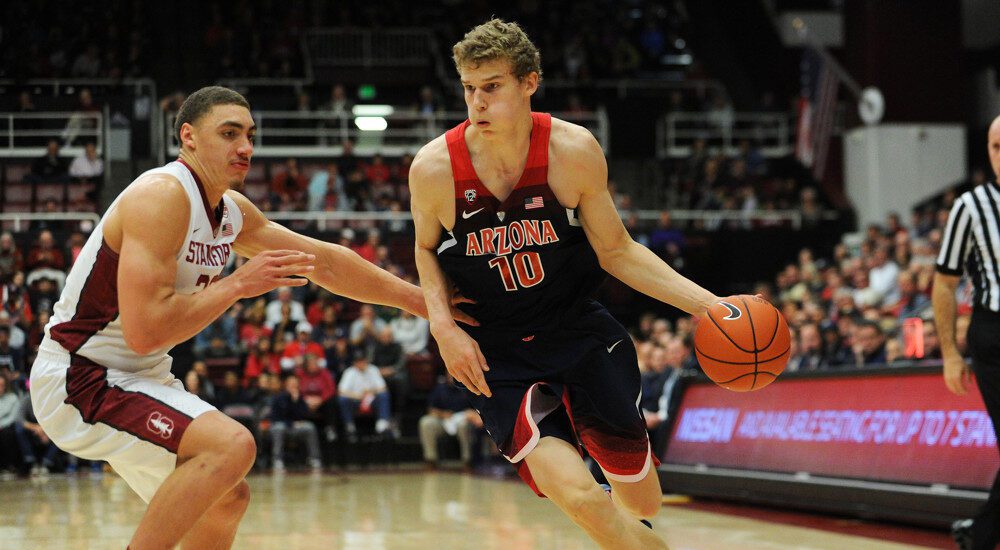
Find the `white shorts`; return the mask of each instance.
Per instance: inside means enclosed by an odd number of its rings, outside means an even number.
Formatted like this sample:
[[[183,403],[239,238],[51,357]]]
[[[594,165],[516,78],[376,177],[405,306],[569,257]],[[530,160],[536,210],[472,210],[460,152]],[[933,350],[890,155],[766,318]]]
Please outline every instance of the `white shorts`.
[[[147,504],[162,483],[176,467],[176,456],[182,435],[192,420],[202,414],[217,409],[184,389],[182,384],[170,372],[171,361],[169,357],[154,367],[140,372],[127,372],[109,369],[80,356],[40,350],[31,371],[30,390],[34,412],[39,423],[53,442],[64,451],[85,459],[106,461]]]

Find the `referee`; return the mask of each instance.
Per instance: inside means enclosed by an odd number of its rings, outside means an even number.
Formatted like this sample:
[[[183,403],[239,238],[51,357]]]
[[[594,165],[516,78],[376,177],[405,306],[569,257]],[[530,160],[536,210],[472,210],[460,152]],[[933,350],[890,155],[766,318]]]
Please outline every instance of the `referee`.
[[[940,254],[937,258],[932,300],[944,360],[943,377],[948,389],[958,395],[966,395],[970,382],[970,370],[957,348],[955,332],[956,304],[955,291],[962,273],[969,273],[974,283],[974,306],[967,339],[977,384],[999,441],[1000,431],[1000,187],[995,180],[981,185],[961,195],[954,203],[946,226]],[[961,550],[993,550],[1000,541],[1000,473],[998,473],[985,504],[975,518],[956,521],[952,527],[952,533]],[[995,175],[1000,178],[1000,116],[990,126],[987,140],[989,158]]]

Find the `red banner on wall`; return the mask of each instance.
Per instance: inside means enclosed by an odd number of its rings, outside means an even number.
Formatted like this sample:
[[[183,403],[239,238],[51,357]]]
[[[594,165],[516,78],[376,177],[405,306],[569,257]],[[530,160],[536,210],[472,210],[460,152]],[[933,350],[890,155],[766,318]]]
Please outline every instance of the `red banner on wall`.
[[[757,392],[737,393],[709,384],[694,384],[686,390],[662,461],[677,464],[699,464],[730,468],[791,473],[806,472],[814,475],[917,484],[946,484],[953,487],[989,489],[1000,465],[995,432],[977,389],[973,387],[967,396],[956,396],[947,390],[939,373],[901,373],[897,375],[783,379]]]

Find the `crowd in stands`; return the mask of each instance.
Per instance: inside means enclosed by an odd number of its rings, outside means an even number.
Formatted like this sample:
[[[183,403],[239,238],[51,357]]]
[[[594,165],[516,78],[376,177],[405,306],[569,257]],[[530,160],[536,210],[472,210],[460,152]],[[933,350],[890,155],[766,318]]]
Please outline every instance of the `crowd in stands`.
[[[895,214],[890,214],[884,224],[870,224],[862,235],[847,235],[828,257],[817,258],[811,249],[802,249],[796,261],[787,264],[772,281],[759,282],[747,292],[761,295],[781,310],[792,332],[786,372],[807,372],[843,369],[898,368],[939,364],[941,353],[930,300],[935,270],[935,261],[955,191],[947,191],[938,203],[915,209],[908,226]],[[644,314],[634,332],[643,380],[642,408],[656,448],[666,443],[664,426],[677,404],[675,397],[684,380],[699,372],[692,345],[697,319],[682,317],[675,321]],[[956,334],[959,351],[966,353],[966,332],[972,311],[972,287],[967,281],[959,287]]]
[[[394,309],[360,304],[331,294],[313,285],[279,289],[270,295],[242,301],[198,334],[190,343],[194,361],[182,375],[186,388],[250,427],[261,438],[262,463],[283,470],[288,441],[297,441],[309,468],[319,469],[329,461],[322,450],[335,442],[354,444],[361,432],[385,438],[419,435],[424,441],[424,458],[431,466],[438,461],[437,447],[427,443],[447,434],[458,439],[461,459],[469,465],[474,448],[481,449],[481,420],[445,381],[434,387],[433,377],[444,373],[434,351],[427,321]],[[788,371],[905,366],[941,358],[929,303],[936,253],[953,193],[948,193],[939,207],[916,210],[907,226],[895,215],[854,238],[849,235],[824,258],[805,248],[771,280],[748,289],[777,305],[793,330]],[[17,463],[30,468],[51,467],[45,435],[16,427],[31,425],[23,400],[28,370],[68,270],[78,255],[86,234],[51,222],[36,222],[27,235],[0,234],[0,365],[5,391],[0,394],[0,440],[6,436],[5,450],[34,448]],[[643,378],[642,408],[656,443],[665,436],[659,428],[669,417],[672,395],[681,388],[684,374],[698,370],[691,343],[696,320],[685,316],[672,321],[646,314],[633,329]],[[340,243],[399,276],[415,282],[411,260],[381,241],[383,233],[407,244],[409,236],[391,231],[390,222],[373,222],[369,228],[346,227],[336,231]],[[661,255],[684,246],[682,231],[669,228],[669,212],[656,228],[636,231],[636,238]],[[309,180],[294,175],[270,193],[287,192],[298,200],[308,200]],[[967,288],[960,297],[959,344],[963,348],[970,297]],[[431,382],[411,378],[429,368]],[[33,446],[14,443],[34,436]],[[58,243],[53,232],[71,237]],[[288,187],[289,179],[302,183],[302,187]]]

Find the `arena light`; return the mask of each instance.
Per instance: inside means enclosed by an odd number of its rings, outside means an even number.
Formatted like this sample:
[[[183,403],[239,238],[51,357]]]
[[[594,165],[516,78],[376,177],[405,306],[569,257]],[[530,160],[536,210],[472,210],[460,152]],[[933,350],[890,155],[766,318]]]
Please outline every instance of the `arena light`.
[[[361,105],[356,105],[352,107],[352,114],[356,117],[384,117],[392,115],[394,111],[393,106],[381,104],[365,104]]]
[[[354,119],[355,124],[359,130],[366,131],[382,131],[386,130],[388,124],[384,117],[376,116],[359,116]]]

